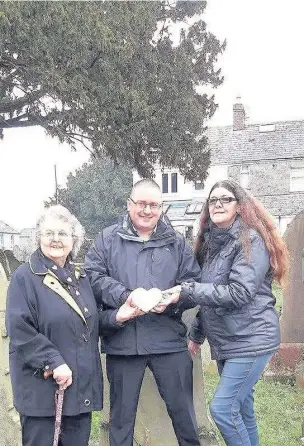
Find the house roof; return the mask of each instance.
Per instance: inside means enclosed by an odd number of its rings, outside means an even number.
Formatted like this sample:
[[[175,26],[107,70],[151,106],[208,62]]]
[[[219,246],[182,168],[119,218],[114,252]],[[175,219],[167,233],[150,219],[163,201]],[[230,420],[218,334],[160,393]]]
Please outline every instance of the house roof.
[[[0,233],[17,234],[19,234],[19,232],[7,224],[3,221],[0,220]]]
[[[35,232],[35,228],[25,228],[21,230],[20,235],[22,237],[29,237],[33,236],[34,232]]]
[[[257,161],[281,159],[304,158],[304,120],[299,121],[281,121],[268,124],[255,124],[247,125],[244,130],[234,131],[232,126],[209,127],[207,132],[211,154],[211,164],[227,164],[253,162]]]

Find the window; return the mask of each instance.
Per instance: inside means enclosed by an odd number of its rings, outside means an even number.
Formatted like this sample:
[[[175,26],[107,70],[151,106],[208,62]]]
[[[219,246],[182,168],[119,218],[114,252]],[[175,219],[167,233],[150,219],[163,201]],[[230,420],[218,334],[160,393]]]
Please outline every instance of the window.
[[[276,128],[275,124],[263,124],[259,126],[259,131],[260,133],[265,132],[272,132],[276,130]]]
[[[178,191],[178,174],[176,173],[170,173],[172,174],[167,173],[163,173],[162,176],[162,192],[165,193],[177,193]],[[170,181],[170,191],[169,188],[169,179]]]
[[[290,191],[304,191],[304,167],[300,167],[302,168],[291,168],[290,175]]]
[[[14,237],[15,236],[11,235],[11,250],[13,250],[14,246]]]
[[[164,193],[168,193],[168,174],[166,173],[164,174],[162,174],[162,192]]]
[[[177,173],[172,173],[171,176],[171,193],[177,193]]]
[[[249,166],[247,165],[243,165],[241,166],[240,179],[240,185],[245,189],[247,189],[249,185]]]
[[[191,203],[187,208],[186,213],[201,213],[201,212],[203,208],[203,204],[201,203]]]
[[[2,248],[3,250],[4,246],[4,238],[3,234],[0,234],[0,248]]]
[[[202,190],[204,187],[204,183],[201,181],[196,181],[194,185],[195,185],[195,190]]]

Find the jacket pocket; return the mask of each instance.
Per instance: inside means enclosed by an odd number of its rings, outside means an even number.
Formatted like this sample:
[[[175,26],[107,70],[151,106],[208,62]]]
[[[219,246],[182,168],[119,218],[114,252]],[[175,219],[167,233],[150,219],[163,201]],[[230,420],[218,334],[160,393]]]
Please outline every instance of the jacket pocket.
[[[251,317],[247,307],[237,309],[225,309],[225,311],[216,312],[222,317],[223,323],[223,328],[226,329],[227,336],[246,337],[251,334]],[[216,309],[219,310],[224,310],[222,309]]]

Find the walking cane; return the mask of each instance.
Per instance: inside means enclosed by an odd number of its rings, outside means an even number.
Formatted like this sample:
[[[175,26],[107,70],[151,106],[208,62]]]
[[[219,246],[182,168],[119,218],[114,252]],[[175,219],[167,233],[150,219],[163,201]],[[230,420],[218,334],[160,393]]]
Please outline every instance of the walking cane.
[[[58,446],[59,442],[59,438],[61,430],[62,414],[64,395],[65,390],[63,386],[59,386],[59,389],[56,390],[55,397],[55,424],[54,431],[53,446]],[[52,376],[53,372],[51,371],[48,371],[44,372],[44,378],[46,379],[51,376]]]

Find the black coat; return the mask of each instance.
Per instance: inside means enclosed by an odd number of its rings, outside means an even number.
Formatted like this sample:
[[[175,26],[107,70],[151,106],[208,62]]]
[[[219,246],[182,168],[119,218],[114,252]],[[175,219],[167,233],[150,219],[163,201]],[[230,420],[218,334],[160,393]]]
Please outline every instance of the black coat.
[[[102,373],[98,348],[99,320],[96,304],[88,279],[83,273],[72,270],[79,277],[78,284],[82,304],[77,305],[75,300],[56,278],[55,273],[56,265],[53,271],[46,267],[41,253],[38,249],[31,257],[28,263],[21,265],[13,275],[8,290],[7,298],[6,321],[7,331],[10,338],[9,354],[10,358],[10,371],[15,407],[21,414],[29,416],[54,416],[54,396],[57,385],[52,378],[43,379],[43,370],[52,370],[62,364],[66,363],[72,371],[73,384],[66,389],[63,410],[63,414],[69,416],[102,409]]]
[[[205,235],[209,249],[203,256],[202,270],[200,282],[190,287],[186,284],[182,287],[181,301],[189,299],[195,304],[199,304],[201,308],[196,320],[192,327],[190,337],[193,341],[200,343],[207,337],[211,348],[212,359],[222,360],[237,357],[256,356],[273,352],[278,349],[280,342],[280,335],[278,315],[274,307],[276,300],[272,293],[272,275],[269,254],[264,242],[260,235],[254,230],[250,229],[251,250],[247,259],[241,243],[240,234],[240,221],[238,218],[230,228],[226,229],[217,228],[213,225],[206,229]]]
[[[85,269],[89,276],[96,300],[105,310],[104,314],[107,326],[113,325],[118,308],[126,299],[129,293],[136,288],[142,287],[148,290],[155,287],[164,290],[186,281],[198,280],[200,276],[200,268],[183,236],[175,231],[167,219],[163,217],[159,220],[157,228],[148,241],[142,241],[133,231],[127,213],[121,217],[118,224],[107,228],[100,234],[86,256]],[[187,328],[181,319],[183,311],[196,305],[179,306],[172,304],[161,314],[151,313],[138,317],[115,329],[103,328],[103,348],[106,353],[118,355],[134,355],[157,354],[182,351],[187,349]]]

